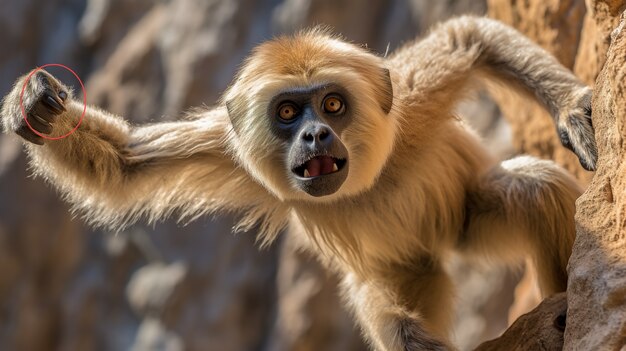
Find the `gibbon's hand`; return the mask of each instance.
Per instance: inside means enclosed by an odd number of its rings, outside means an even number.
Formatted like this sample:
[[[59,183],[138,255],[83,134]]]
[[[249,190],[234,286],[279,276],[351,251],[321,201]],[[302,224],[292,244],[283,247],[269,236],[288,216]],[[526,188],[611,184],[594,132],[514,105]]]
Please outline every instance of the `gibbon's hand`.
[[[29,142],[39,145],[44,145],[45,138],[32,131],[34,130],[43,135],[50,135],[53,131],[54,124],[66,110],[66,105],[71,97],[71,91],[46,71],[40,69],[32,75],[24,88],[24,81],[29,78],[27,74],[17,81],[12,90],[4,100],[2,108],[2,123],[6,132],[14,132]],[[26,124],[20,103],[20,96],[24,90],[21,100],[28,120]]]
[[[597,149],[591,115],[592,111],[591,103],[592,97],[592,89],[585,87],[580,97],[573,101],[573,105],[565,109],[559,114],[557,122],[557,131],[562,144],[577,155],[583,168],[589,171],[596,171]]]

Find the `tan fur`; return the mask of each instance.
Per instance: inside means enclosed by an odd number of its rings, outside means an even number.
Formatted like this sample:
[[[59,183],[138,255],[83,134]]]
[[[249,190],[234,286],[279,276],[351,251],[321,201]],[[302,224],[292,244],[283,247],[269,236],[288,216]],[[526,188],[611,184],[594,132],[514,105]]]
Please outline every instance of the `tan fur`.
[[[104,111],[89,107],[83,127],[64,140],[26,147],[35,173],[50,181],[91,223],[120,228],[145,216],[151,221],[173,214],[186,220],[216,210],[235,211],[244,215],[241,226],[247,229],[259,220],[262,224],[261,242],[269,244],[289,219],[292,233],[330,267],[344,276],[343,289],[348,303],[373,347],[379,350],[447,349],[452,285],[443,268],[448,253],[452,250],[507,263],[530,254],[537,264],[540,282],[545,295],[565,289],[565,270],[574,235],[573,219],[574,203],[581,191],[572,178],[553,163],[523,156],[498,165],[480,143],[479,139],[452,114],[456,102],[464,97],[476,79],[493,79],[539,99],[552,113],[563,137],[591,169],[595,163],[595,146],[586,103],[591,91],[545,52],[509,27],[485,18],[463,17],[439,25],[425,39],[406,45],[386,60],[319,29],[276,39],[259,46],[247,60],[217,108],[195,113],[189,120],[136,127]],[[339,136],[349,151],[350,167],[346,182],[332,195],[315,198],[296,188],[284,159],[286,144],[269,133],[268,105],[272,97],[283,90],[332,82],[341,85],[356,95],[356,120]],[[19,99],[22,80],[5,99],[2,112],[4,128],[11,132],[20,129]],[[70,99],[53,133],[60,134],[73,126],[80,114],[83,104]],[[26,107],[33,110],[44,88],[33,83],[27,95]],[[64,88],[46,73],[40,75],[51,87]]]

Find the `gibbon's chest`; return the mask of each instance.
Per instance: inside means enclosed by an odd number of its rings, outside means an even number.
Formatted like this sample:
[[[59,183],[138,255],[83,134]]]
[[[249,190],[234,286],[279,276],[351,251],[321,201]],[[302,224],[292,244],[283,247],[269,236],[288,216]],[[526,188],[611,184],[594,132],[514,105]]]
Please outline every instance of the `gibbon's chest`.
[[[402,190],[390,191],[385,196],[367,201],[353,201],[331,206],[310,205],[295,209],[293,219],[298,230],[308,244],[318,247],[321,252],[323,261],[328,259],[339,260],[348,265],[347,269],[354,270],[368,269],[364,265],[378,265],[378,262],[400,262],[425,253],[437,253],[452,246],[458,233],[463,207],[459,201],[445,202],[445,206],[424,198],[424,192],[409,187]],[[457,196],[450,196],[451,200]]]

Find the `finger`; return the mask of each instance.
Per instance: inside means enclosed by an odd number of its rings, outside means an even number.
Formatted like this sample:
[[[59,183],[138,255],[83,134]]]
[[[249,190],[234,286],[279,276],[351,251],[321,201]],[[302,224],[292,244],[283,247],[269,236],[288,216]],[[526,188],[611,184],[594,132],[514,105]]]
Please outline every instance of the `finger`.
[[[52,125],[47,122],[40,117],[34,114],[29,114],[28,117],[28,121],[31,127],[40,133],[44,134],[48,134],[53,131],[51,130],[53,129]]]
[[[585,170],[592,171],[596,170],[597,156],[597,150],[593,129],[589,120],[583,120],[572,117],[568,119],[567,127],[562,125],[557,128],[559,137],[563,146],[575,153],[578,158],[581,165]]]
[[[58,102],[55,97],[49,94],[49,92],[46,92],[42,97],[42,103],[48,107],[52,112],[56,114],[60,114],[65,111],[66,111],[65,107],[62,104],[62,102],[59,98]]]
[[[29,126],[24,126],[22,127],[15,132],[24,139],[32,143],[39,145],[43,145],[45,140],[41,137],[33,133],[28,127]]]
[[[38,116],[40,118],[45,121],[49,123],[54,123],[59,115],[50,110],[47,106],[42,103],[35,105],[31,113]]]

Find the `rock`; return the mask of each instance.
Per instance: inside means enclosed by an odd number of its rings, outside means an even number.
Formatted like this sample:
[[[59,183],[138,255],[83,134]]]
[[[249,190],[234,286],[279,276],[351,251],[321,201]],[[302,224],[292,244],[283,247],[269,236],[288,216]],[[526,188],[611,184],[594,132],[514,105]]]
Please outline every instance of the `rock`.
[[[605,62],[606,54],[610,40],[610,33],[616,26],[619,20],[620,6],[623,6],[623,1],[599,1],[593,0],[586,2],[587,6],[587,12],[584,19],[581,38],[574,67],[574,72],[586,82],[591,85],[595,82],[596,78]]]
[[[626,146],[623,141],[626,136],[626,47],[625,12],[619,24],[611,34],[611,42],[604,65],[597,79],[593,99],[593,119],[599,155],[598,169],[591,183],[583,195],[578,199],[576,217],[577,235],[568,269],[570,279],[568,285],[569,307],[568,323],[565,338],[565,348],[575,350],[616,350],[625,348],[624,327],[626,320],[626,204],[623,199],[626,192]],[[625,7],[623,3],[619,6],[615,1],[591,1],[592,7],[608,9],[602,16],[617,16],[617,9]],[[614,22],[609,18],[604,18],[601,22]]]
[[[484,343],[477,347],[474,351],[559,351],[563,349],[563,335],[566,325],[566,321],[570,319],[566,317],[567,305],[566,293],[561,293],[545,299],[532,311],[518,318],[504,334],[498,338]]]

